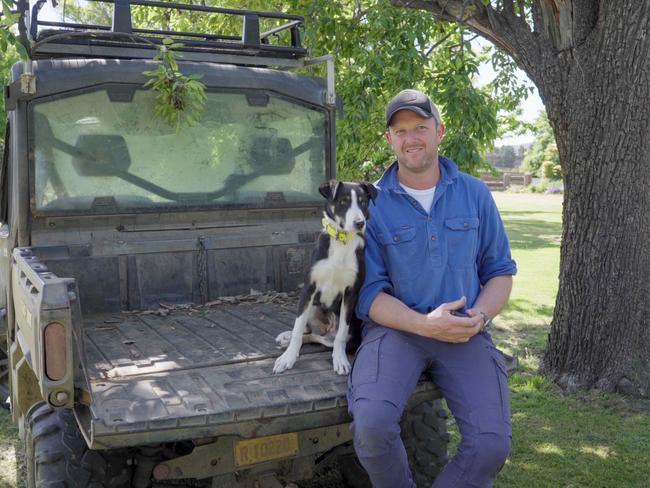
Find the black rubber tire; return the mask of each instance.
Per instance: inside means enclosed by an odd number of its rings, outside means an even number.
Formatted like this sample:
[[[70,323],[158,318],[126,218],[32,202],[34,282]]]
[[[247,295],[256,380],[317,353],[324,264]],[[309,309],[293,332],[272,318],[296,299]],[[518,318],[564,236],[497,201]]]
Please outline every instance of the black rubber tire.
[[[447,413],[443,407],[440,400],[422,402],[405,411],[400,423],[401,435],[409,459],[409,463],[415,483],[418,488],[429,488],[437,475],[447,463],[448,459],[447,454],[450,437],[447,431]],[[339,457],[338,464],[342,476],[350,488],[371,488],[372,484],[367,474],[354,454]]]
[[[342,477],[346,484],[346,487],[351,488],[372,488],[372,484],[365,470],[358,460],[357,456],[354,453],[340,456],[337,463]]]
[[[127,464],[127,451],[106,451],[90,450],[80,432],[73,414],[71,410],[63,409],[56,410],[42,402],[31,407],[26,416],[24,438],[26,456],[25,460],[27,479],[27,488],[123,488],[131,486],[131,475],[130,468]]]
[[[409,462],[415,483],[418,488],[430,488],[438,473],[444,468],[448,461],[448,445],[451,437],[447,431],[447,412],[442,406],[441,400],[420,402],[405,412],[401,424],[401,435],[409,458]]]

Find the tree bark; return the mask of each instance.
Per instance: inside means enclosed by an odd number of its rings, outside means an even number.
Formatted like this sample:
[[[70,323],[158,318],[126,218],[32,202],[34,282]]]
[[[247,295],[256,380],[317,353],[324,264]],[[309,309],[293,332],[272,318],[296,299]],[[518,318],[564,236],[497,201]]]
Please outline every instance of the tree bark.
[[[535,0],[531,10],[523,14],[509,1],[501,1],[498,7],[486,6],[479,0],[434,0],[426,1],[391,0],[395,5],[428,10],[437,18],[462,22],[509,53],[537,86],[555,133],[565,183],[559,288],[542,369],[567,390],[596,387],[641,396],[650,396],[650,329],[645,323],[650,312],[647,298],[650,294],[650,109],[650,2],[634,0],[603,1],[585,0]]]

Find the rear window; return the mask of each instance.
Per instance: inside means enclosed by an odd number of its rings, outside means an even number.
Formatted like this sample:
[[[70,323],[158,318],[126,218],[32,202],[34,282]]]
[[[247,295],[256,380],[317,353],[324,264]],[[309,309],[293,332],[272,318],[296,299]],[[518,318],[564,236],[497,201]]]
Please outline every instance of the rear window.
[[[154,95],[153,91],[120,85],[106,85],[98,89],[32,103],[30,139],[35,210],[39,212],[120,212],[135,209],[160,209],[184,207],[263,207],[292,206],[319,203],[318,186],[325,179],[328,154],[327,114],[324,110],[267,92],[209,91],[202,119],[192,127],[183,126],[180,131],[153,117]]]

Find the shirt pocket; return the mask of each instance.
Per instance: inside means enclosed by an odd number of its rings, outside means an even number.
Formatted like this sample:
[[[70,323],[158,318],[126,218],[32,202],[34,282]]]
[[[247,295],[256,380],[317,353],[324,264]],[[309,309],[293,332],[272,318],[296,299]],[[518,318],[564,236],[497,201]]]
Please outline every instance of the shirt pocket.
[[[416,227],[407,224],[391,229],[378,235],[378,239],[383,247],[387,256],[387,263],[390,278],[395,283],[410,281],[419,275],[426,257],[425,246],[418,242]]]
[[[445,219],[445,226],[447,242],[448,264],[453,267],[469,267],[473,266],[476,260],[476,251],[478,235],[479,219],[476,217],[458,217],[454,218]]]

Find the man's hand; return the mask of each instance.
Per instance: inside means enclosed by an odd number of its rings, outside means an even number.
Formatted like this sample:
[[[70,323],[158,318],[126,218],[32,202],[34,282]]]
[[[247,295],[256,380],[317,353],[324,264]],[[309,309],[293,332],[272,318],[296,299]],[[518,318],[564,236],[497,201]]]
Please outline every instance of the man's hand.
[[[451,311],[462,308],[466,302],[465,296],[452,302],[443,304],[428,314],[423,314],[411,309],[398,299],[381,291],[371,304],[369,315],[371,319],[380,325],[445,342],[456,343],[466,342],[473,336],[479,332],[483,324],[483,317],[479,314],[473,317],[461,317],[452,315]]]
[[[475,308],[471,308],[466,310],[466,312],[467,316],[472,317],[480,316],[482,319],[482,325],[480,330],[482,330],[488,326],[488,322],[490,322],[490,321],[486,313],[481,310],[479,310]]]
[[[455,301],[442,304],[434,310],[425,316],[425,320],[423,325],[419,331],[419,335],[450,343],[461,343],[466,342],[472,337],[479,332],[483,324],[483,317],[477,313],[472,316],[463,317],[452,315],[450,312],[462,308],[466,302],[466,297],[462,297]]]

